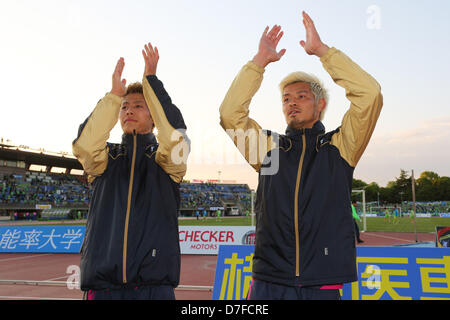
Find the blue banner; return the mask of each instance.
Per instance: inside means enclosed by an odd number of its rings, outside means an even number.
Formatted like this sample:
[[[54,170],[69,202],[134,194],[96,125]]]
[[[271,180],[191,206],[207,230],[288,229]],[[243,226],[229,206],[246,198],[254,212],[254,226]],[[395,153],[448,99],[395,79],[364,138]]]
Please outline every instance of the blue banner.
[[[8,226],[6,227],[0,227],[0,252],[6,252],[11,253],[15,252],[28,253],[79,253],[81,248],[85,233],[85,226]]]
[[[245,300],[252,280],[252,267],[254,251],[254,245],[220,245],[219,250],[216,269],[212,300]]]
[[[450,249],[440,248],[398,247],[357,247],[357,264],[359,281],[344,286],[342,296],[343,300],[433,300],[450,299]]]
[[[357,247],[358,282],[345,284],[341,294],[343,300],[450,300],[450,249],[444,248],[384,247]],[[251,282],[252,266],[254,246],[220,246],[217,263],[213,293],[213,300],[241,300],[246,298]]]

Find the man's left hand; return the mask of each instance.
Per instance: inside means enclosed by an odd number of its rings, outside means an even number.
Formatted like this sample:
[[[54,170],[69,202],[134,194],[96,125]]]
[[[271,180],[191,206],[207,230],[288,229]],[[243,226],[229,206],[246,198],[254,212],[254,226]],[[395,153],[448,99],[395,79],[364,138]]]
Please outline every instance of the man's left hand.
[[[159,53],[157,47],[152,48],[154,47],[150,43],[146,44],[142,52],[142,54],[144,58],[145,63],[145,67],[144,76],[154,75],[156,74],[157,66],[159,59]]]
[[[313,21],[308,14],[303,11],[302,13],[303,17],[303,23],[305,27],[306,33],[306,41],[302,40],[300,41],[300,45],[304,48],[306,53],[310,55],[315,55],[321,57],[328,51],[329,47],[321,41],[320,37],[316,29]]]

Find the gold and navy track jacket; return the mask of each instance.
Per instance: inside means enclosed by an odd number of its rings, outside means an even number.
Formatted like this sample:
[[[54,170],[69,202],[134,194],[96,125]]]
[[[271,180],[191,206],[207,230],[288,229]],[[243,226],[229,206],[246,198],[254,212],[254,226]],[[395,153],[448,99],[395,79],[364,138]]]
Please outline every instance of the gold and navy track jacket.
[[[78,136],[73,143],[73,153],[83,166],[93,190],[88,216],[85,237],[82,247],[81,266],[81,290],[112,289],[150,285],[169,285],[175,287],[179,284],[180,262],[180,254],[177,217],[180,201],[179,185],[186,171],[186,161],[189,151],[189,141],[185,133],[186,126],[180,111],[172,102],[161,81],[155,76],[148,76],[143,79],[144,96],[158,132],[157,140],[153,134],[124,134],[120,144],[107,143],[110,132],[117,123],[122,99],[110,93],[100,100],[94,110],[84,123],[80,126]]]
[[[353,172],[365,149],[373,132],[382,107],[381,89],[378,82],[338,49],[332,47],[321,59],[323,66],[337,84],[346,90],[346,96],[350,102],[350,107],[343,118],[341,126],[333,131],[326,133],[322,122],[317,121],[311,129],[294,130],[288,127],[284,136],[261,128],[257,122],[249,117],[249,104],[262,83],[264,69],[250,62],[245,65],[234,80],[220,108],[221,124],[247,161],[259,174],[255,211],[257,217],[255,251],[253,261],[253,278],[291,286],[309,286],[339,284],[357,281],[355,240],[351,206],[351,195]]]

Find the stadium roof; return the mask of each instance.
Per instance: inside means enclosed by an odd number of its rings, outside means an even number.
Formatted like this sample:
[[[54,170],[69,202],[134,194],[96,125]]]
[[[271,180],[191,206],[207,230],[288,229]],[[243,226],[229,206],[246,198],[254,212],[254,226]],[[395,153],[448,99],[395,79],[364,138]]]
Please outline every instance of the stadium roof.
[[[24,161],[27,166],[32,165],[38,165],[52,167],[57,167],[66,168],[70,170],[72,169],[83,170],[82,166],[76,158],[71,155],[59,153],[48,152],[42,149],[40,150],[36,150],[25,147],[19,146],[13,146],[5,144],[0,144],[0,159],[4,160],[13,161]]]

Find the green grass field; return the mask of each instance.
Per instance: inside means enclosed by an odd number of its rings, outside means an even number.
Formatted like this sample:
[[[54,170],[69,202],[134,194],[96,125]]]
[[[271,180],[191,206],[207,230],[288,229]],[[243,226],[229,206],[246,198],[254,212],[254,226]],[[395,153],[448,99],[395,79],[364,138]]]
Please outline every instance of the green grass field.
[[[367,232],[414,232],[414,225],[409,217],[398,218],[397,223],[389,222],[381,217],[367,217]],[[228,217],[219,219],[211,218],[198,220],[194,219],[179,219],[179,225],[182,226],[190,225],[207,226],[247,226],[251,225],[251,218],[243,217]],[[444,218],[435,217],[431,218],[416,218],[417,232],[424,233],[435,232],[437,226],[450,226],[450,218]],[[363,225],[361,221],[359,224],[361,231],[363,226]]]
[[[414,225],[413,220],[408,217],[397,218],[398,223],[388,222],[382,217],[367,217],[367,232],[414,232]],[[450,226],[450,218],[432,217],[434,218],[416,218],[417,232],[422,233],[436,232],[436,226]],[[359,222],[360,230],[362,230],[362,222]]]
[[[367,217],[367,232],[414,232],[414,225],[409,217],[398,218],[398,223],[387,222],[383,217]],[[251,225],[251,218],[243,217],[229,217],[218,220],[215,218],[202,219],[198,220],[194,219],[179,219],[179,225],[182,226],[190,225],[207,226],[247,226]],[[444,218],[435,217],[431,218],[416,218],[417,232],[435,232],[435,226],[450,226],[450,218]],[[361,231],[363,225],[361,221],[359,224]]]

